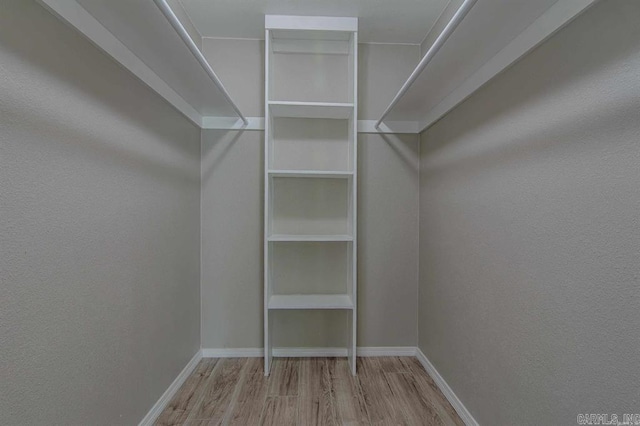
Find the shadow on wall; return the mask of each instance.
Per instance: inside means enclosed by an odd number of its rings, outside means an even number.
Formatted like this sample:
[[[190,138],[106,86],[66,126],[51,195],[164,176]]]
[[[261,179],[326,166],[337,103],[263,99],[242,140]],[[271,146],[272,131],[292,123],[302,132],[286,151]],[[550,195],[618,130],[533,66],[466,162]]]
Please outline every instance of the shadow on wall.
[[[362,324],[368,324],[358,334],[358,344],[365,346],[416,346],[417,307],[416,302],[417,283],[419,140],[417,135],[360,134],[358,148],[358,281],[359,304],[358,317]]]
[[[202,168],[201,173],[203,182],[208,181],[211,177],[212,173],[223,160],[225,156],[229,153],[234,144],[238,142],[245,131],[223,131],[225,130],[215,131],[211,130],[210,132],[220,135],[210,139],[216,141],[213,142],[202,143],[202,150],[201,154]],[[256,166],[262,168],[262,164]]]
[[[230,347],[260,347],[262,328],[257,325],[261,323],[263,303],[262,287],[263,265],[263,185],[264,173],[263,132],[248,131],[203,130],[202,135],[201,191],[202,269],[201,281],[203,305],[203,347],[215,348]],[[222,328],[217,324],[226,324]]]
[[[417,153],[411,148],[410,143],[399,138],[398,135],[388,134],[380,134],[381,137],[398,156],[411,172],[419,173],[419,163]]]

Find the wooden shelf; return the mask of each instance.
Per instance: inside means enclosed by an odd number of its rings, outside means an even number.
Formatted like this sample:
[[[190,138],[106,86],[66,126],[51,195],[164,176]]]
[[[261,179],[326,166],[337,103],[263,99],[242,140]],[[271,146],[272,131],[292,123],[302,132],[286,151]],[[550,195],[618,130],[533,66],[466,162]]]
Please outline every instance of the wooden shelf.
[[[353,177],[354,173],[347,171],[332,171],[310,170],[269,170],[268,173],[271,177],[281,177],[304,178],[349,178]]]
[[[310,118],[341,119],[348,119],[354,114],[354,103],[337,103],[315,102],[300,102],[278,101],[268,101],[272,117]]]
[[[353,241],[353,237],[349,235],[304,235],[282,234],[276,234],[268,237],[268,242],[289,242],[287,241],[296,242],[302,242],[307,241],[311,242],[315,241],[319,242],[346,241]]]
[[[326,295],[274,295],[269,298],[268,309],[353,309],[354,305],[350,297],[346,294]]]

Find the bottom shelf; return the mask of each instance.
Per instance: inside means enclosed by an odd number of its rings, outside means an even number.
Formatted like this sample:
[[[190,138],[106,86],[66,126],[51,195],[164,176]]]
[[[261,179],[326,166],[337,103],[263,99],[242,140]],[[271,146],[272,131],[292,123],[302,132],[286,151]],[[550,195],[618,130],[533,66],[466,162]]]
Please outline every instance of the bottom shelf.
[[[268,309],[353,309],[354,305],[350,296],[345,294],[335,294],[333,295],[273,295],[269,298],[268,305]]]

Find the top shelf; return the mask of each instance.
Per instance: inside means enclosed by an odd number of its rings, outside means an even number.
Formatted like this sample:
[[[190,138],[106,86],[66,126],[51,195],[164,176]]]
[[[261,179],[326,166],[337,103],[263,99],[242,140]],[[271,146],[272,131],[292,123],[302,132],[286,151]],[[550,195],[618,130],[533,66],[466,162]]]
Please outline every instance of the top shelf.
[[[339,119],[348,119],[353,115],[354,103],[337,103],[315,102],[299,102],[277,101],[268,101],[272,117],[310,118]]]
[[[358,18],[294,16],[272,15],[265,15],[265,29],[269,31],[270,48],[273,53],[287,54],[336,55],[349,55],[354,53],[353,44],[356,39],[355,35],[358,28]]]
[[[349,33],[358,31],[358,18],[352,17],[334,17],[312,16],[265,15],[265,29],[270,30],[305,31],[340,32],[344,32]]]

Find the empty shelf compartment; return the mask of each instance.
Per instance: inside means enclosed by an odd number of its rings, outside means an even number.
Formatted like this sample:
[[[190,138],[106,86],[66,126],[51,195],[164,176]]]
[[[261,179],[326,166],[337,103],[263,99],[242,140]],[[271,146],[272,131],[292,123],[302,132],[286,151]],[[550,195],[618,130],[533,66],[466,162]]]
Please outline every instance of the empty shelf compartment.
[[[351,212],[352,208],[350,200],[352,188],[348,179],[319,178],[312,179],[306,178],[290,178],[272,177],[271,182],[271,199],[272,219],[268,235],[351,235]]]
[[[351,137],[350,120],[345,119],[276,117],[271,119],[271,130],[269,140],[269,168],[280,170],[293,170],[349,172],[354,169],[353,148],[353,142]]]

